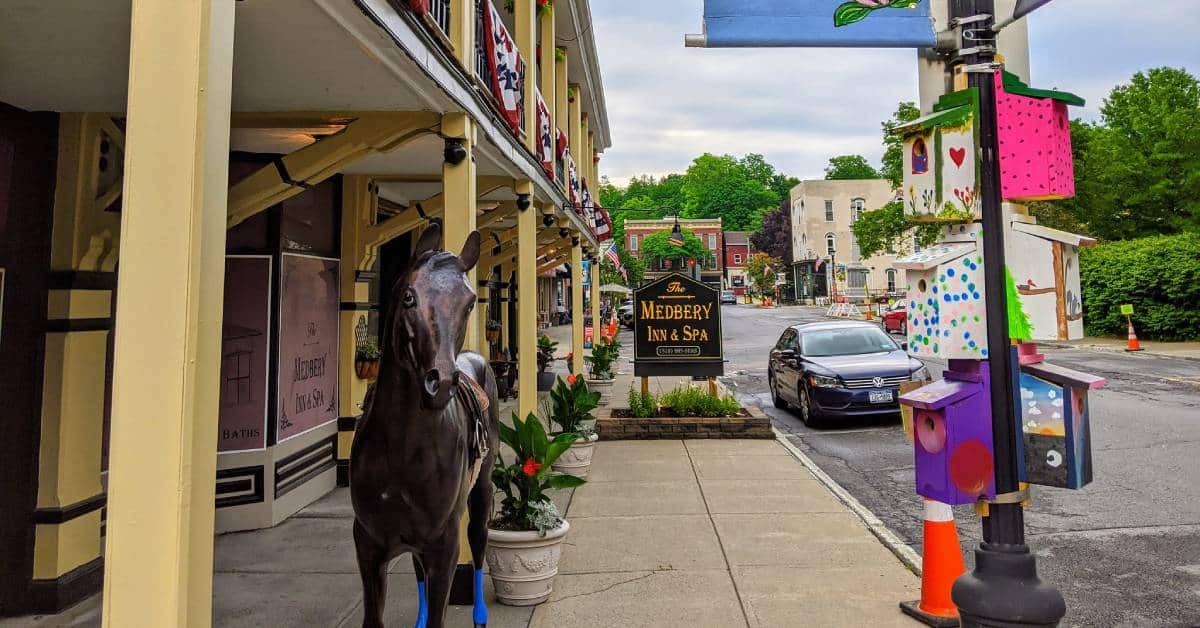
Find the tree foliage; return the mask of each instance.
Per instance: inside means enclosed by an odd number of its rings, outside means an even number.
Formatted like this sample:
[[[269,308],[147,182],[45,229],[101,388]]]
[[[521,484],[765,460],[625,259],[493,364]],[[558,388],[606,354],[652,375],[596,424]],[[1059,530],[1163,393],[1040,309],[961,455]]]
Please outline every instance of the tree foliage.
[[[1104,101],[1100,123],[1071,122],[1077,193],[1076,198],[1034,206],[1035,215],[1046,225],[1085,232],[1106,241],[1200,230],[1200,82],[1185,70],[1163,67],[1135,73],[1128,83],[1115,87]]]
[[[692,259],[699,264],[706,262],[711,258],[711,253],[707,250],[699,237],[689,230],[682,229],[683,245],[679,246],[669,242],[670,230],[665,230],[656,232],[645,237],[640,246],[640,251],[643,258],[651,258],[677,260]]]
[[[869,163],[865,157],[856,154],[836,156],[831,158],[825,170],[825,179],[830,180],[877,179],[880,175]]]
[[[750,242],[756,249],[781,260],[785,266],[789,266],[793,263],[792,246],[792,231],[790,201],[786,198],[781,200],[778,208],[763,215],[761,228],[750,236]]]
[[[851,227],[859,247],[861,258],[868,258],[882,252],[900,250],[902,244],[912,237],[923,247],[931,246],[939,240],[939,225],[935,223],[914,222],[905,212],[903,201],[893,201],[878,209],[866,211]]]
[[[901,188],[903,175],[903,155],[901,138],[892,134],[894,129],[904,123],[917,119],[920,115],[920,109],[910,100],[899,104],[891,119],[882,122],[883,140],[885,150],[879,175],[889,181],[896,188]]]
[[[746,264],[746,272],[749,277],[754,288],[761,294],[773,293],[776,282],[776,273],[781,267],[780,260],[762,252],[750,256]]]
[[[729,155],[717,156],[707,153],[695,159],[683,177],[681,189],[684,199],[682,217],[691,218],[722,218],[724,228],[728,230],[755,230],[761,223],[761,215],[775,206],[779,200],[779,196],[770,186],[773,170],[760,156],[752,155],[739,160]]]

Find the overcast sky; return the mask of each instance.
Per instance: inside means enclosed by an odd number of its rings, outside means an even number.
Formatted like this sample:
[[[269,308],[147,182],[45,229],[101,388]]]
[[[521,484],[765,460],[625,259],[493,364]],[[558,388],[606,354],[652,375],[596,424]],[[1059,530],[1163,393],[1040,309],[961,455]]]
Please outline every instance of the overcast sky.
[[[683,172],[694,157],[704,152],[736,154],[760,153],[783,172],[802,178],[819,178],[832,155],[860,153],[877,165],[882,153],[880,123],[891,115],[900,100],[918,100],[915,50],[800,49],[684,49],[682,35],[701,31],[702,0],[592,0],[591,4],[613,140],[601,163],[602,174],[623,185],[632,175]],[[1167,65],[1200,73],[1200,0],[1056,0],[1029,17],[1032,85],[1073,91],[1087,99],[1087,108],[1073,108],[1072,117],[1097,118],[1105,94],[1138,70]]]

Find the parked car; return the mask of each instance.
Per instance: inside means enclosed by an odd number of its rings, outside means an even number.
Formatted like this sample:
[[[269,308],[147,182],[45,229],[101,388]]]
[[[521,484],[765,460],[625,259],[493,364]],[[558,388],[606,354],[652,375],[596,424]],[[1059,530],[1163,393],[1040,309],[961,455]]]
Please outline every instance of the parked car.
[[[633,304],[632,299],[625,300],[618,308],[617,312],[618,319],[619,323],[629,329],[633,329],[634,325]]]
[[[786,409],[795,406],[803,423],[813,426],[831,419],[875,416],[898,413],[898,388],[903,381],[928,381],[930,373],[919,360],[909,357],[905,349],[876,325],[862,321],[838,321],[795,325],[785,330],[770,353],[768,369],[769,385],[775,407]]]
[[[729,303],[730,304],[737,304],[737,298],[735,292],[731,290],[722,290],[720,294],[720,303],[723,304]]]
[[[903,335],[907,335],[907,315],[906,304],[902,301],[898,301],[884,312],[882,319],[884,330],[890,333],[897,333]]]

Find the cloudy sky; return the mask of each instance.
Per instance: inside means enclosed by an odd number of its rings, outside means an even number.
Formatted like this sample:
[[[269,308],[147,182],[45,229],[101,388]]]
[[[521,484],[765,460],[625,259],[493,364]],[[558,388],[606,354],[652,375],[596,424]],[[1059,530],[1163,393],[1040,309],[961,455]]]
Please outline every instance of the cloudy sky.
[[[620,185],[633,175],[681,172],[701,152],[741,154],[757,151],[782,171],[803,178],[820,178],[830,155],[861,153],[876,164],[882,154],[880,122],[889,117],[900,100],[918,100],[915,52],[911,50],[796,49],[684,49],[682,35],[701,31],[702,0],[592,0],[591,4],[613,138],[601,164],[603,173]],[[1032,85],[1074,91],[1088,100],[1087,107],[1073,110],[1073,116],[1096,119],[1105,94],[1137,71],[1168,64],[1200,75],[1200,0],[1056,0],[1029,17]]]

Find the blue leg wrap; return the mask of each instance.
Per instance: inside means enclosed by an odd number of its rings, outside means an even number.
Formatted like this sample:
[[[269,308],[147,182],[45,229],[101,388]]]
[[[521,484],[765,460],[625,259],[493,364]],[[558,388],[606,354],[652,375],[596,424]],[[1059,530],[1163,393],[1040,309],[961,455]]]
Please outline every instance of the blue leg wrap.
[[[428,617],[428,606],[426,590],[426,582],[420,579],[417,583],[419,605],[415,628],[426,628]]]
[[[474,596],[473,619],[474,623],[478,626],[486,626],[488,619],[488,613],[486,603],[484,597],[484,573],[482,569],[476,569],[474,573]]]

